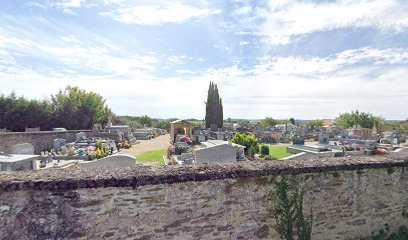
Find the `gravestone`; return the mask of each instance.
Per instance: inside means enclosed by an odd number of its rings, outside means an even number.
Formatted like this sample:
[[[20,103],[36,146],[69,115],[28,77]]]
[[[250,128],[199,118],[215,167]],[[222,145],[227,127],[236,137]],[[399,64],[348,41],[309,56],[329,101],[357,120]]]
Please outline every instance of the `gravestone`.
[[[218,126],[215,124],[211,124],[210,126],[210,130],[213,131],[218,131]]]
[[[56,151],[60,149],[60,148],[66,144],[66,139],[58,138],[53,141],[54,150]]]
[[[76,142],[83,140],[86,140],[86,134],[83,132],[79,132],[81,133],[77,133],[75,136]]]
[[[329,135],[326,133],[322,133],[318,136],[318,140],[320,144],[329,144]]]
[[[236,148],[231,145],[227,144],[220,144],[222,145],[218,145],[206,148],[197,149],[195,152],[195,164],[208,163],[215,163],[232,162],[236,162],[237,153],[236,152]]]
[[[28,143],[22,143],[24,144],[20,144],[12,145],[11,148],[11,154],[31,155],[34,155],[34,146],[32,144]]]
[[[222,132],[217,132],[216,137],[217,140],[224,140],[225,138],[225,134]]]
[[[100,132],[102,132],[103,129],[101,124],[94,124],[93,128],[93,132],[95,133]]]
[[[205,142],[206,141],[205,136],[204,134],[201,134],[197,135],[197,141],[200,142]]]

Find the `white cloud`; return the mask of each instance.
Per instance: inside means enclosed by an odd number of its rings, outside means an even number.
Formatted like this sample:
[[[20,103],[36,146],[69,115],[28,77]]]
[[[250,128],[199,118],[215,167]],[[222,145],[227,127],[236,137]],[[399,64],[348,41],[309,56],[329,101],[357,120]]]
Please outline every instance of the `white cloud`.
[[[160,25],[166,23],[175,23],[180,24],[185,22],[191,19],[201,19],[211,15],[218,14],[222,11],[218,9],[202,8],[198,8],[190,5],[186,5],[181,3],[173,3],[171,4],[166,4],[165,6],[155,5],[142,5],[131,7],[121,7],[114,11],[101,13],[101,15],[106,16],[110,16],[115,20],[122,23],[127,24],[152,25]]]
[[[44,9],[48,8],[44,5],[40,3],[36,2],[28,2],[24,5],[31,7],[35,7],[43,9]]]
[[[373,65],[371,66],[381,65],[385,65],[408,64],[408,53],[406,49],[398,48],[377,49],[365,47],[366,48],[347,50],[326,58],[318,57],[300,57],[296,56],[282,57],[271,57],[267,56],[261,59],[263,63],[259,65],[252,71],[272,71],[276,74],[281,75],[312,75],[317,78],[319,78],[328,74],[347,67],[352,67],[356,64]]]
[[[231,13],[234,15],[239,17],[240,16],[246,15],[251,13],[252,11],[252,7],[250,6],[243,6],[241,7],[236,9]]]
[[[87,0],[66,0],[56,3],[56,5],[61,7],[64,8],[77,8],[81,7],[81,3],[82,4]]]
[[[193,58],[189,56],[185,55],[182,55],[178,56],[175,55],[168,57],[168,61],[172,63],[179,64],[184,64],[188,62],[189,61],[193,60]]]
[[[197,73],[191,70],[183,69],[182,69],[180,70],[176,70],[177,73],[184,74],[194,74]]]
[[[241,46],[247,45],[250,43],[247,41],[240,41],[239,44]]]
[[[393,0],[371,0],[373,1],[359,0],[354,1],[346,0],[338,0],[334,2],[324,2],[316,3],[299,1],[295,2],[291,1],[280,1],[270,0],[269,5],[270,11],[264,14],[265,21],[260,27],[260,31],[268,37],[271,44],[287,44],[291,41],[293,37],[314,32],[353,27],[361,27],[374,28],[379,30],[397,32],[406,31],[408,27],[408,5],[405,1]]]
[[[251,118],[262,118],[266,116],[273,116],[277,118],[284,118],[293,117],[311,119],[336,117],[339,113],[356,109],[367,111],[389,118],[394,118],[398,116],[408,116],[408,112],[403,106],[408,100],[408,95],[404,94],[408,89],[408,56],[406,49],[386,49],[362,48],[345,51],[325,58],[313,57],[267,57],[259,64],[248,70],[244,70],[235,65],[230,67],[215,69],[209,69],[206,73],[194,77],[202,81],[213,81],[219,84],[224,102],[225,116]]]
[[[70,15],[76,15],[76,12],[69,8],[65,8],[65,10],[64,8],[62,12],[65,14]]]

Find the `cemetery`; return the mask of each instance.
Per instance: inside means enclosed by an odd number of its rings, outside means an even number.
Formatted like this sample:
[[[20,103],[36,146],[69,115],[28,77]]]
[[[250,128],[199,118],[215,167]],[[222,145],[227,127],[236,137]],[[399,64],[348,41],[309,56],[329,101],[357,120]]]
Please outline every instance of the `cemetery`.
[[[27,128],[25,133],[13,133],[4,131],[0,137],[6,139],[3,143],[3,149],[7,153],[2,153],[2,171],[11,171],[34,170],[53,168],[76,168],[84,164],[87,166],[121,167],[133,165],[137,162],[135,161],[131,164],[123,164],[125,156],[117,155],[122,149],[129,149],[132,145],[137,144],[143,139],[150,139],[167,133],[165,130],[155,128],[133,129],[126,125],[113,125],[110,119],[104,129],[101,124],[95,124],[92,130],[70,131],[60,128],[55,128],[54,131],[42,131],[38,128]],[[17,144],[12,145],[10,144],[17,142]],[[106,164],[107,161],[113,164]],[[139,137],[142,135],[147,137]],[[8,139],[12,140],[9,143]],[[29,140],[26,142],[22,141]]]

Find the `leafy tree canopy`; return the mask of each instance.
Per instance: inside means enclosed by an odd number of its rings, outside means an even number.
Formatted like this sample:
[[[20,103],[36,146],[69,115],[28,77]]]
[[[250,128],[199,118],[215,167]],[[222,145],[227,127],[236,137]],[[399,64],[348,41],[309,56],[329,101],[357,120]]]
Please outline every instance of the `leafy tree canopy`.
[[[346,113],[340,114],[338,118],[337,119],[337,125],[342,128],[350,128],[354,126],[358,125],[364,128],[373,128],[374,124],[378,126],[380,122],[382,122],[385,120],[381,118],[374,116],[370,113],[363,112],[359,112],[358,110],[354,111],[350,112],[352,113]]]
[[[266,117],[266,118],[260,121],[260,125],[263,129],[264,128],[272,127],[278,124],[279,122],[276,120],[270,117]]]
[[[322,120],[318,120],[314,121],[311,121],[307,123],[306,122],[306,126],[315,127],[321,127],[325,124],[324,123]]]
[[[100,95],[94,92],[87,92],[77,87],[66,86],[65,90],[60,90],[58,94],[52,96],[52,108],[58,125],[70,129],[90,129],[94,124],[98,123],[102,124],[107,122],[108,116],[111,115],[111,111],[105,103],[105,99]]]
[[[244,133],[238,133],[232,138],[231,142],[245,146],[245,150],[248,154],[249,149],[252,147],[257,151],[255,152],[259,152],[259,142],[257,138],[253,135],[248,135]]]

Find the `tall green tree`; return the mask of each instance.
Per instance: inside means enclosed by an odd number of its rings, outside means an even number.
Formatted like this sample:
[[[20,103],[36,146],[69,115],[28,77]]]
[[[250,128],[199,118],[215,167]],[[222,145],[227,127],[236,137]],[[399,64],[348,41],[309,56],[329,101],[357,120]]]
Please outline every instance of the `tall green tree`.
[[[278,121],[272,118],[268,117],[266,117],[266,118],[260,121],[260,125],[263,129],[264,128],[272,127],[278,124]]]
[[[350,128],[356,125],[358,125],[364,128],[373,128],[374,124],[378,126],[380,122],[384,121],[382,118],[374,116],[370,113],[363,112],[359,112],[358,110],[354,111],[350,112],[352,113],[346,113],[340,114],[338,118],[337,119],[337,125],[342,128]]]
[[[15,93],[12,93],[8,96],[0,95],[0,128],[6,128],[12,131],[25,131],[25,127],[39,127],[43,130],[51,130],[54,121],[51,110],[51,105],[49,101],[45,100],[40,101],[38,100],[28,100],[23,97],[17,97]]]
[[[217,85],[212,82],[210,82],[207,96],[206,107],[206,114],[205,119],[206,127],[209,128],[211,124],[215,124],[219,127],[223,127],[223,111],[222,98],[220,98]]]
[[[58,94],[52,96],[52,106],[58,126],[70,129],[90,129],[94,124],[98,123],[102,124],[107,122],[107,118],[111,113],[110,109],[106,106],[104,97],[94,92],[87,92],[77,87],[68,86],[64,90],[60,90]]]
[[[142,115],[144,116],[140,116],[138,119],[139,123],[143,126],[150,127],[152,126],[153,120],[152,118],[146,115]]]

